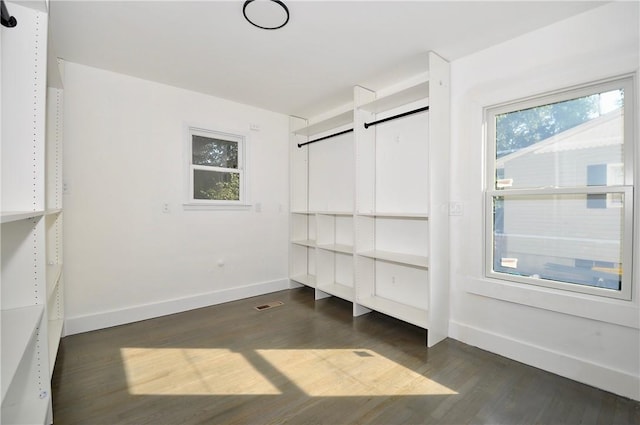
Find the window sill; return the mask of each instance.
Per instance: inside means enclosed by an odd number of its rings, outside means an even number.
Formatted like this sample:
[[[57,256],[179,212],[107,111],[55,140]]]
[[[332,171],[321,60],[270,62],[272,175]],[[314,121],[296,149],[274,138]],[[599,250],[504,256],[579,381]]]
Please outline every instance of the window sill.
[[[640,308],[632,301],[617,300],[609,298],[593,296],[522,284],[486,278],[481,279],[473,278],[466,280],[465,291],[472,294],[542,309],[637,329],[640,329]]]
[[[227,210],[237,210],[244,211],[249,210],[254,206],[251,204],[220,204],[198,203],[183,203],[183,209],[187,211],[204,211]]]

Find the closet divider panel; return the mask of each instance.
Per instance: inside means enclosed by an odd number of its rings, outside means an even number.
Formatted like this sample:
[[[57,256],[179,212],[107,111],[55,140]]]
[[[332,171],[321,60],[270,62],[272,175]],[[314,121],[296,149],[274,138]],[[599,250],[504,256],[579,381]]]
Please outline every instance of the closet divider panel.
[[[430,146],[429,177],[430,181],[430,241],[431,250],[430,255],[430,297],[428,346],[432,346],[448,336],[449,320],[449,210],[450,150],[450,67],[449,63],[433,52],[429,52],[430,68],[430,101],[431,105],[429,134]]]

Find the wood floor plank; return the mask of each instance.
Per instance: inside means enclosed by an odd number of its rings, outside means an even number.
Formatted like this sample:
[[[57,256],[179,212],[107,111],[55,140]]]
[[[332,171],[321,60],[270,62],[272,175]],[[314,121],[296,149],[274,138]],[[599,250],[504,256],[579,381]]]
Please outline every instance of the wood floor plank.
[[[335,298],[314,301],[314,292],[308,288],[300,288],[98,331],[66,337],[62,341],[53,379],[54,424],[58,425],[143,424],[444,424],[569,424],[573,423],[640,424],[640,404],[448,339],[429,349],[425,348],[425,330],[374,312],[353,319],[351,303]],[[258,305],[277,300],[285,302],[281,307],[260,311],[253,309]]]

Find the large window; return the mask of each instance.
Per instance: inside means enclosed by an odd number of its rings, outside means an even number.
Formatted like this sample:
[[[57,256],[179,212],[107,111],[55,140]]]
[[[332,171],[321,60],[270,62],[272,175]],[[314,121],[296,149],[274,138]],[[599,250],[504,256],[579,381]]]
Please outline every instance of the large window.
[[[245,202],[245,172],[244,168],[245,140],[243,136],[190,127],[188,131],[189,143],[189,177],[190,181],[189,190],[189,201],[194,203],[207,204],[226,204],[230,205],[241,204]]]
[[[634,125],[632,78],[622,78],[486,109],[487,149],[486,214],[486,272],[488,276],[524,284],[532,284],[625,299],[631,299],[632,256]]]

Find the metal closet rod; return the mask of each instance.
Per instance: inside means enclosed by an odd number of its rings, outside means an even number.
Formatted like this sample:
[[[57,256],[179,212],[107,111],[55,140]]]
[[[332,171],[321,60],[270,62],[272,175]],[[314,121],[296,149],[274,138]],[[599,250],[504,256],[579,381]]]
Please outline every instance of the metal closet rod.
[[[16,26],[17,22],[16,18],[10,15],[6,7],[4,0],[2,0],[1,3],[1,10],[0,14],[1,19],[1,23],[3,26],[11,28]]]
[[[364,128],[367,129],[368,127],[392,120],[400,118],[417,113],[430,110],[429,109],[429,105],[425,107],[419,108],[414,110],[403,113],[386,118],[368,123],[364,123]]]
[[[352,129],[345,130],[337,133],[326,136],[310,141],[303,143],[298,143],[297,145],[299,149],[303,146],[320,141],[324,140],[341,135],[349,133],[354,131],[353,127]]]
[[[425,106],[414,110],[399,114],[386,118],[368,123],[364,123],[365,130],[366,129],[371,126],[399,118],[429,110],[429,106]],[[349,133],[354,131],[354,129],[350,129],[326,136],[310,141],[303,143],[297,143],[298,148],[313,143],[324,140],[341,135]]]

